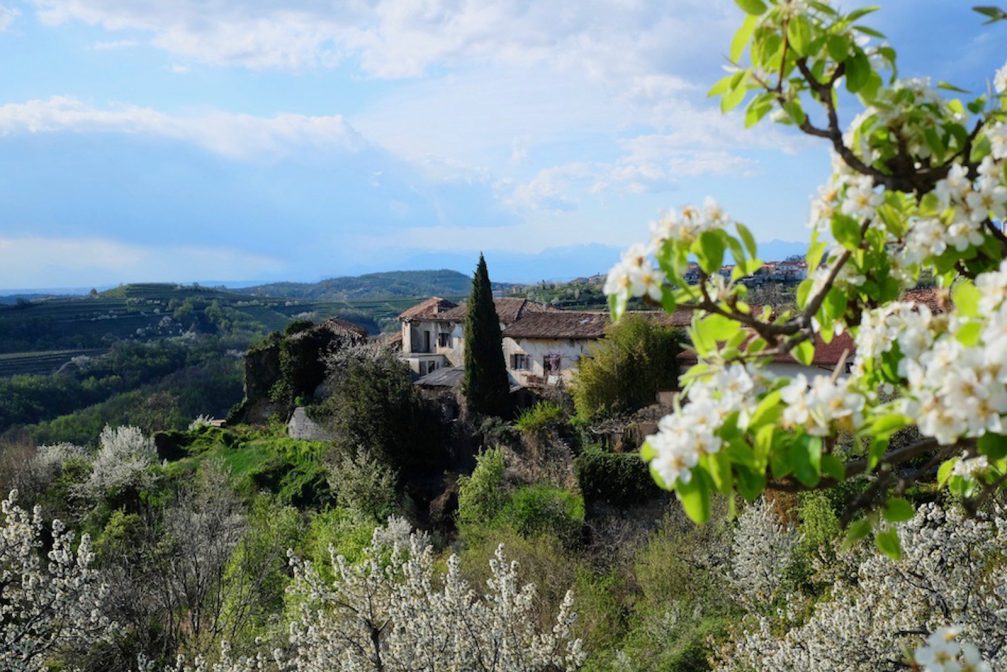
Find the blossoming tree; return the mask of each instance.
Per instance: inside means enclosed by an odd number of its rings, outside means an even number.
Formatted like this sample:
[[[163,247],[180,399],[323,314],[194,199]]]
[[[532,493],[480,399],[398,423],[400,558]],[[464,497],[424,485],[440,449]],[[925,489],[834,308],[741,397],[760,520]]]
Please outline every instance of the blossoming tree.
[[[110,623],[101,610],[106,590],[91,565],[93,556],[89,539],[85,534],[74,551],[73,536],[58,520],[53,522],[51,530],[51,549],[43,555],[45,532],[41,512],[38,507],[29,513],[17,505],[17,494],[16,490],[0,503],[0,671],[34,672],[49,669],[54,660],[67,648],[83,641],[99,641],[108,634]]]
[[[642,451],[658,484],[675,491],[689,516],[700,523],[708,517],[711,494],[737,492],[752,502],[764,491],[823,488],[854,477],[872,476],[859,504],[868,513],[848,527],[853,540],[873,534],[877,548],[896,558],[901,550],[893,524],[912,518],[913,509],[901,495],[911,483],[938,468],[938,482],[974,505],[1004,486],[1007,475],[1007,273],[1003,224],[1007,211],[1007,124],[1007,65],[996,73],[992,90],[971,99],[951,85],[896,78],[896,54],[878,32],[860,23],[876,6],[841,14],[828,3],[810,0],[736,0],[746,15],[729,48],[734,69],[711,88],[725,112],[746,103],[744,122],[751,127],[767,117],[828,143],[833,156],[831,177],[812,205],[807,279],[798,287],[796,309],[776,312],[747,305],[744,278],[762,266],[753,234],[712,202],[664,215],[654,226],[650,244],[633,246],[609,274],[605,288],[613,315],[620,316],[631,298],[645,297],[669,310],[694,310],[690,336],[700,361],[682,377],[686,384],[683,401],[646,442]],[[846,329],[855,336],[850,375],[775,377],[765,367],[772,357],[787,354],[806,365],[812,361],[816,336],[827,342]],[[950,302],[945,313],[899,299],[924,273],[932,274]],[[905,445],[891,444],[894,433],[916,427],[921,439]],[[845,128],[839,113],[855,100],[864,108]],[[694,286],[684,280],[691,258],[698,260],[699,280]],[[718,273],[728,251],[735,264],[729,279]]]

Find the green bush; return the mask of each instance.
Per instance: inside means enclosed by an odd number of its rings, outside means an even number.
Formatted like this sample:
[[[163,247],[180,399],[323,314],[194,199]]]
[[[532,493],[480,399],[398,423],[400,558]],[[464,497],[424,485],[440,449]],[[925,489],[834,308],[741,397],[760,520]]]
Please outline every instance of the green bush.
[[[530,408],[521,413],[515,424],[516,428],[522,432],[538,435],[559,427],[564,424],[565,416],[563,409],[553,402],[545,401],[540,401]]]
[[[606,337],[593,348],[590,356],[581,360],[573,389],[573,398],[578,416],[588,419],[612,413],[631,412],[655,403],[658,390],[678,387],[678,367],[677,358],[681,337],[676,330],[662,326],[639,316],[628,315],[607,330]]]
[[[490,521],[498,515],[507,500],[507,495],[504,489],[504,480],[505,462],[502,448],[489,448],[477,458],[477,465],[471,476],[461,476],[458,481],[459,492],[458,497],[458,520],[460,525],[476,525]]]
[[[599,503],[623,508],[643,503],[664,494],[649,475],[646,463],[635,453],[614,453],[598,448],[590,448],[577,457],[574,462],[575,471],[585,503],[589,508]]]
[[[568,546],[576,543],[580,536],[584,518],[584,504],[581,496],[543,483],[521,487],[514,492],[500,514],[500,520],[526,538],[542,534],[554,536]]]

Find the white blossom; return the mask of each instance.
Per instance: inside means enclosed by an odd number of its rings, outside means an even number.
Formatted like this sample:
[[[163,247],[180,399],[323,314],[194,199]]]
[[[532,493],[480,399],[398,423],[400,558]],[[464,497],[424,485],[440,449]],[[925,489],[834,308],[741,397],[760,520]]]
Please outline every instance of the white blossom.
[[[114,428],[106,426],[100,436],[98,450],[93,459],[90,477],[76,488],[76,494],[83,497],[93,499],[130,488],[139,488],[149,484],[151,477],[149,469],[156,463],[156,452],[152,439],[145,437],[138,428],[126,426]]]
[[[106,591],[91,566],[93,559],[90,538],[84,535],[75,551],[73,545],[74,536],[57,520],[52,523],[51,551],[43,555],[44,533],[41,511],[37,506],[31,514],[17,505],[17,492],[13,491],[0,505],[0,634],[0,669],[22,672],[39,672],[50,669],[50,665],[66,647],[85,641],[100,641],[108,636],[112,626],[102,612],[102,604]]]
[[[988,518],[971,517],[958,509],[944,509],[934,504],[925,504],[913,519],[897,528],[903,552],[902,560],[893,561],[869,550],[847,552],[853,576],[836,576],[827,598],[817,602],[809,615],[805,611],[810,606],[801,600],[788,605],[792,614],[806,614],[799,619],[785,615],[783,627],[764,615],[752,614],[732,641],[716,653],[715,669],[727,672],[770,670],[777,672],[871,672],[906,669],[904,654],[922,643],[919,633],[930,633],[949,623],[959,623],[961,640],[971,642],[969,660],[987,659],[988,669],[975,662],[975,670],[1004,669],[1007,664],[1007,566],[1001,560],[1007,553],[1007,519],[999,508]]]

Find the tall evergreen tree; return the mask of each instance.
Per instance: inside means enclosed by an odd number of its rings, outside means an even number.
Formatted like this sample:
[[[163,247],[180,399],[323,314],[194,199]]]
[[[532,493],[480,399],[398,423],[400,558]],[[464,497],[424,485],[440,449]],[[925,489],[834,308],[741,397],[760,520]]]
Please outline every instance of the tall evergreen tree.
[[[495,307],[486,263],[481,253],[473,281],[468,306],[465,329],[465,351],[464,356],[465,372],[463,389],[469,409],[474,412],[487,415],[506,416],[510,410],[509,383],[502,346],[502,337],[499,320]]]

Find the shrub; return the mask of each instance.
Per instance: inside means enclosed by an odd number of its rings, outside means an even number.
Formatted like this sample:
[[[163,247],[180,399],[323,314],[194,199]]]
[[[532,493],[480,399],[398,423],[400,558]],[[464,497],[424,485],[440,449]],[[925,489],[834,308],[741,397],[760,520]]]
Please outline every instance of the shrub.
[[[329,479],[330,487],[337,492],[338,505],[355,510],[377,522],[383,521],[396,511],[396,504],[398,497],[396,490],[397,475],[393,470],[365,451],[357,451],[354,455],[339,455],[331,468]]]
[[[553,402],[545,401],[540,401],[530,408],[521,413],[515,424],[516,428],[523,432],[535,435],[539,435],[547,432],[552,429],[556,429],[564,423],[565,417],[563,409]]]
[[[477,458],[477,465],[471,476],[462,476],[458,481],[459,492],[458,499],[458,523],[471,525],[489,521],[498,515],[507,500],[504,484],[505,461],[502,449],[497,447],[488,449]]]
[[[649,477],[647,464],[635,453],[615,453],[596,448],[592,448],[585,451],[575,459],[574,466],[580,489],[586,505],[589,509],[599,503],[622,508],[644,503],[649,500],[664,494]]]
[[[676,331],[638,316],[628,316],[607,329],[606,337],[592,349],[591,356],[582,358],[572,393],[578,416],[587,419],[611,413],[630,412],[654,403],[658,390],[674,388],[678,382],[678,357],[680,336]]]
[[[567,545],[572,545],[579,539],[584,519],[584,503],[581,497],[565,490],[544,484],[523,486],[514,492],[500,514],[500,520],[525,537],[545,534],[554,536]]]
[[[330,363],[332,396],[318,407],[319,416],[332,432],[340,449],[348,454],[352,451],[364,450],[403,475],[437,469],[445,460],[445,433],[438,411],[422,398],[413,383],[409,368],[393,351],[369,346],[361,346],[341,351]]]

